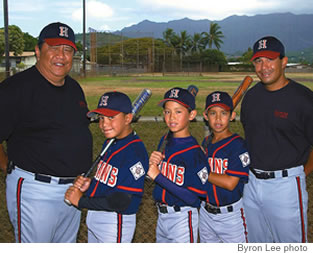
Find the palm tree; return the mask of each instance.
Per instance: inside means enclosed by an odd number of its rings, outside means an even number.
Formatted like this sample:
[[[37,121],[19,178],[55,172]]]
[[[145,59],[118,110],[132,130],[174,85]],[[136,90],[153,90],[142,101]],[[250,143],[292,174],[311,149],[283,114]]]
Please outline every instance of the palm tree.
[[[223,42],[221,38],[225,37],[220,29],[221,28],[217,23],[211,22],[210,25],[210,29],[209,33],[205,32],[202,32],[202,35],[205,42],[205,45],[208,45],[211,50],[213,43],[218,50],[219,50],[221,46],[222,43],[223,45]]]
[[[186,30],[180,32],[180,36],[178,36],[178,47],[181,54],[184,55],[186,54],[190,47],[190,45],[191,39]]]
[[[180,56],[180,68],[182,69],[183,56],[188,52],[191,46],[191,39],[186,30],[180,32],[180,34],[176,34],[171,28],[167,28],[163,33],[163,37],[166,44],[171,47],[176,51],[173,52]]]
[[[175,34],[176,33],[172,30],[174,29],[168,28],[163,32],[163,38],[165,42],[168,46],[173,46],[172,41],[173,37]]]
[[[203,44],[203,39],[200,33],[195,33],[191,39],[191,43],[190,48],[192,54],[196,53],[200,53],[205,47]]]
[[[177,36],[178,41],[177,48],[178,53],[179,51],[180,59],[180,67],[182,71],[183,56],[188,52],[188,51],[190,47],[191,42],[190,35],[189,36],[186,30],[182,31],[181,30],[180,36]]]

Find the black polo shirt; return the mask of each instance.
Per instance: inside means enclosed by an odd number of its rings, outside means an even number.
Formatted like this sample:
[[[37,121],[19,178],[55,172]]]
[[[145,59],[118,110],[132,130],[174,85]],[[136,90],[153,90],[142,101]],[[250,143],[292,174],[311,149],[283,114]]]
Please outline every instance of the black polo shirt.
[[[54,86],[42,76],[34,65],[32,68],[17,74],[3,81],[0,85],[0,143],[6,140],[9,160],[13,161],[17,166],[25,170],[32,172],[64,177],[75,176],[84,172],[90,167],[92,159],[92,137],[89,128],[89,121],[86,116],[88,110],[86,101],[82,90],[79,84],[69,76],[65,77],[65,85],[58,87]]]

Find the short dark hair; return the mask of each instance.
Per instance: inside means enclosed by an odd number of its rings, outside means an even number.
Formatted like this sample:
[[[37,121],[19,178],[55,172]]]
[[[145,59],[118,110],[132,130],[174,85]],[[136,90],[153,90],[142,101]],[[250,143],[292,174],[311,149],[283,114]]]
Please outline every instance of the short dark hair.
[[[43,43],[44,42],[38,42],[37,47],[38,45],[39,50],[41,50]]]

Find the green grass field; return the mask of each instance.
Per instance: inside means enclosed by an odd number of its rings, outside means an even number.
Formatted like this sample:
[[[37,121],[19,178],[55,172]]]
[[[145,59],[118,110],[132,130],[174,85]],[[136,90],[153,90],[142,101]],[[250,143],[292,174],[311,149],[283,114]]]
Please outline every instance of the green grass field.
[[[259,80],[253,73],[217,73],[215,74],[196,76],[176,76],[172,75],[168,76],[157,75],[150,75],[111,77],[107,76],[101,77],[92,77],[79,80],[86,94],[89,105],[90,108],[94,108],[97,104],[99,96],[105,92],[115,90],[121,91],[126,93],[133,99],[139,94],[142,89],[147,88],[151,89],[153,94],[151,98],[141,113],[143,115],[155,115],[160,113],[160,108],[156,107],[157,102],[161,99],[165,91],[176,86],[187,88],[190,84],[194,84],[200,89],[196,99],[197,105],[197,109],[202,112],[206,95],[215,90],[220,90],[228,92],[232,94],[236,89],[246,75],[250,75],[254,80],[253,85]],[[287,76],[302,83],[312,89],[313,89],[313,74],[303,73],[305,74],[288,74]]]
[[[205,99],[208,94],[213,91],[218,90],[227,91],[232,95],[247,73],[209,73],[210,74],[194,75],[188,74],[180,75],[170,75],[164,76],[158,74],[116,77],[92,77],[78,80],[82,86],[90,109],[96,108],[100,96],[105,92],[114,90],[126,92],[133,101],[144,87],[152,90],[152,96],[139,115],[146,116],[162,116],[162,109],[157,106],[158,101],[162,99],[165,92],[169,89],[176,86],[187,88],[191,84],[198,86],[199,90],[196,101],[198,115],[202,113],[205,103]],[[148,181],[145,183],[145,192],[141,206],[137,216],[137,225],[134,242],[154,242],[155,238],[155,228],[157,215],[153,200],[151,195],[154,184]],[[155,150],[160,137],[166,132],[166,125],[162,122],[158,123],[154,122],[139,122],[133,124],[134,128],[144,142],[149,153]],[[5,201],[5,178],[2,172],[0,175],[0,242],[13,242],[14,239],[11,225],[8,218]],[[313,217],[312,213],[313,207],[312,201],[313,193],[313,177],[311,174],[307,179],[307,186],[309,194],[308,229],[308,237],[310,242],[313,242]],[[97,124],[91,124],[90,128],[93,134],[94,144],[94,157],[98,154],[104,140],[103,136],[98,128]],[[313,90],[313,74],[287,74],[287,76],[306,85]],[[191,124],[191,132],[200,142],[204,136],[204,122],[196,122]],[[82,221],[78,237],[78,242],[87,242],[85,219],[86,211],[83,210]],[[237,121],[230,124],[232,131],[244,136],[241,124]],[[253,85],[259,80],[253,73],[248,73],[254,80]],[[235,112],[240,113],[240,103]]]

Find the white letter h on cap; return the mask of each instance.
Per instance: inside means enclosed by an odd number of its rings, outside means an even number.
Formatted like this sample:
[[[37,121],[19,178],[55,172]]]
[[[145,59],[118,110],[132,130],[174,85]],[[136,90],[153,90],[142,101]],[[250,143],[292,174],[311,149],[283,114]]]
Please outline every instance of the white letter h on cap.
[[[267,40],[261,40],[260,39],[259,44],[258,50],[262,49],[266,49],[267,47],[266,43],[267,45]]]
[[[180,89],[173,89],[172,88],[171,93],[169,97],[170,98],[178,98],[179,90]]]
[[[59,27],[60,31],[59,36],[64,37],[68,37],[68,28],[63,26],[61,26]]]
[[[99,106],[103,106],[104,107],[108,106],[108,102],[109,96],[102,96],[101,99],[101,103],[100,101]]]
[[[212,95],[212,103],[215,102],[219,102],[220,100],[220,93],[215,93],[213,94]]]

